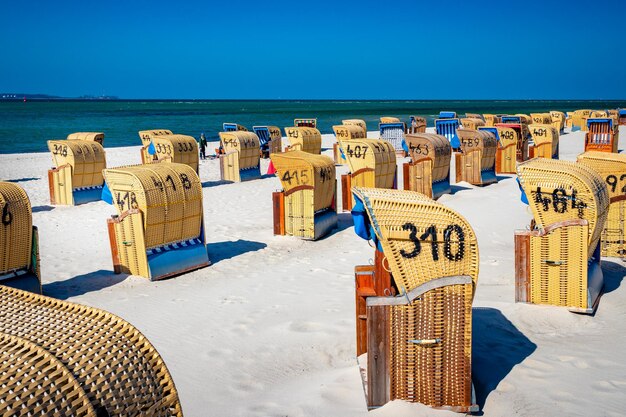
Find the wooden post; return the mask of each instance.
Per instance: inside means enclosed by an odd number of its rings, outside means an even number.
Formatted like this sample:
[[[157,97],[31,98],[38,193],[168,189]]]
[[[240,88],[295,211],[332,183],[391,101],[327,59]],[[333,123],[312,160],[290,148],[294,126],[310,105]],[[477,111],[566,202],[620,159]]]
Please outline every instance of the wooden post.
[[[526,231],[516,231],[514,236],[515,258],[515,298],[516,302],[527,302],[530,298],[530,232]]]
[[[378,407],[383,405],[390,401],[389,348],[390,350],[389,319],[389,306],[367,306],[367,350],[368,354],[367,363],[367,402],[369,408]]]
[[[119,258],[119,252],[116,238],[115,227],[116,219],[110,217],[107,221],[107,225],[109,237],[112,258],[113,268],[115,274],[121,274],[121,264]]]
[[[273,219],[274,235],[285,235],[285,221],[284,198],[284,192],[280,191],[280,192],[272,192],[273,210]]]
[[[356,352],[358,357],[367,351],[367,319],[366,298],[372,296],[376,295],[374,288],[374,266],[370,265],[355,266],[355,291],[356,321]]]
[[[345,174],[341,176],[342,192],[342,211],[350,211],[352,208],[352,204],[351,181],[351,174]]]
[[[52,170],[48,170],[48,175],[49,189],[50,199],[51,205],[56,205],[55,191],[53,190],[55,189],[54,184],[54,171]]]

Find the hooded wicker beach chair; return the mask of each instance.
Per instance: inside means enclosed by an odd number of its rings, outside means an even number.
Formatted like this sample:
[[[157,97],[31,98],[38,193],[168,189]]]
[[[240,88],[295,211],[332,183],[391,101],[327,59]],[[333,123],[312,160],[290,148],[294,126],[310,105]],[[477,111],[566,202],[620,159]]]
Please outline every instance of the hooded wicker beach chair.
[[[515,231],[516,301],[567,307],[574,312],[594,313],[603,285],[603,277],[600,265],[600,240],[608,214],[609,202],[608,190],[603,178],[589,167],[573,162],[542,158],[536,158],[518,165],[518,176],[523,194],[529,204],[534,220],[531,230]]]
[[[484,131],[491,132],[496,139],[497,143],[495,161],[495,173],[516,174],[516,169],[517,141],[518,136],[516,131],[514,129],[505,127],[494,127],[485,126],[478,129],[480,131]]]
[[[621,125],[626,125],[626,109],[619,109],[618,112],[618,124]]]
[[[458,134],[461,143],[460,152],[455,153],[456,177],[456,182],[465,181],[474,185],[482,186],[497,182],[495,170],[495,162],[497,146],[497,140],[493,133],[484,130],[458,129]]]
[[[485,121],[485,126],[490,127],[495,126],[496,123],[500,123],[501,122],[500,118],[496,115],[492,114],[483,114],[483,117]]]
[[[153,138],[157,136],[172,135],[172,131],[165,129],[153,129],[151,130],[139,131],[138,134],[142,142],[141,155],[141,159],[142,163],[147,163],[156,160],[157,158],[153,149],[150,149],[154,152],[150,153],[149,154],[149,150]]]
[[[396,178],[396,156],[394,148],[388,141],[372,139],[355,139],[351,140],[340,140],[340,144],[350,169],[350,173],[341,176],[342,192],[342,207],[343,211],[350,211],[353,205],[352,187],[385,188],[395,188]]]
[[[196,173],[199,173],[199,154],[198,145],[195,139],[191,136],[176,134],[160,135],[154,136],[151,140],[151,145],[148,146],[147,153],[156,158],[150,158],[142,163],[151,163],[157,161],[164,161],[189,165]]]
[[[103,184],[102,169],[106,168],[106,160],[104,148],[98,142],[82,140],[49,140],[48,145],[55,167],[48,171],[48,179],[51,205],[77,205],[93,201],[100,200]]]
[[[568,113],[571,119],[570,126],[573,131],[581,130],[586,131],[587,127],[587,120],[590,116],[593,110],[587,109],[581,109]]]
[[[609,117],[609,115],[608,111],[604,110],[595,110],[590,113],[589,118],[605,118]]]
[[[529,157],[532,158],[537,157],[559,159],[559,130],[550,124],[530,124],[529,129],[533,145],[529,146]]]
[[[416,191],[434,199],[438,198],[442,195],[451,192],[450,181],[450,166],[452,149],[449,142],[444,136],[428,133],[421,133],[419,134],[408,134],[405,139],[409,150],[410,162],[403,164],[403,182],[405,190]]]
[[[485,126],[485,121],[481,118],[473,118],[465,117],[467,118],[462,118],[460,119],[460,123],[463,128],[476,130],[480,127]]]
[[[41,286],[38,243],[38,232],[36,227],[32,225],[32,211],[30,201],[24,189],[14,183],[0,182],[0,285],[7,285],[41,294]]]
[[[380,117],[381,123],[379,123],[379,130],[380,138],[391,143],[398,157],[404,157],[406,154],[404,136],[406,132],[406,124],[398,119],[393,117]]]
[[[459,119],[453,118],[435,119],[435,129],[437,134],[446,137],[451,145],[452,149],[456,149],[460,148],[460,140],[458,136],[457,131],[460,126]]]
[[[516,158],[517,162],[522,162],[529,159],[529,141],[530,133],[527,125],[521,122],[521,119],[516,116],[502,116],[502,123],[496,123],[495,127],[500,128],[507,128],[514,131],[516,138]],[[511,135],[503,131],[500,132],[506,135]]]
[[[282,152],[282,135],[279,127],[275,126],[253,126],[253,131],[257,136],[259,140],[262,158],[268,158],[270,153],[275,153]]]
[[[553,123],[551,118],[550,113],[531,113],[530,116],[531,120],[530,124],[549,124]]]
[[[608,215],[601,239],[601,255],[626,259],[626,229],[625,225],[626,213],[626,154],[610,153],[594,151],[588,151],[578,156],[577,162],[589,167],[599,174],[606,181],[610,202]]]
[[[225,181],[239,182],[260,177],[260,142],[258,137],[254,132],[241,131],[219,132],[220,143],[224,153],[219,156],[221,179]]]
[[[297,150],[317,155],[321,154],[321,148],[322,140],[320,131],[316,128],[303,126],[304,127],[285,127],[286,136],[290,143],[286,150]]]
[[[364,119],[346,119],[342,121],[342,125],[356,125],[360,127],[366,132],[367,132],[367,125]]]
[[[333,146],[333,153],[335,164],[341,165],[346,163],[346,158],[341,147],[340,143],[355,139],[362,139],[366,138],[366,132],[363,128],[358,125],[354,124],[355,125],[336,125],[332,127],[337,141]]]
[[[183,415],[176,387],[162,358],[149,341],[134,327],[124,320],[105,311],[15,289],[0,285],[0,341],[2,357],[0,364],[2,375],[0,413],[4,416],[58,416],[113,417],[132,416],[179,417]]]
[[[104,133],[100,132],[75,132],[67,136],[67,140],[80,140],[93,141],[97,142],[104,147]]]
[[[426,132],[427,122],[426,118],[418,116],[410,116],[409,119],[409,128],[408,133],[424,133]]]
[[[224,132],[228,132],[239,131],[248,132],[248,129],[245,127],[236,123],[232,123],[226,122],[224,123],[223,124],[223,130]]]
[[[104,175],[118,214],[108,220],[108,227],[114,270],[117,274],[122,272],[145,277],[153,281],[210,265],[205,242],[201,185],[198,175],[188,165],[175,163],[155,163],[104,170]]]
[[[585,137],[585,151],[594,151],[618,153],[619,127],[613,123],[613,119],[609,118],[589,118],[587,121],[588,131]]]
[[[337,225],[337,215],[335,205],[336,195],[335,167],[332,159],[323,155],[316,155],[301,151],[291,151],[282,153],[269,155],[276,170],[276,175],[280,180],[284,190],[273,193],[274,235],[289,235],[311,240],[315,240],[324,236],[334,229]]]
[[[559,111],[551,111],[550,114],[551,120],[551,124],[558,130],[559,134],[563,133],[565,125],[566,117],[564,113]]]
[[[467,118],[471,118],[478,119],[484,122],[485,120],[484,116],[480,114],[468,113],[466,113],[465,116]]]
[[[479,260],[477,240],[474,231],[465,219],[453,210],[417,192],[360,188],[353,189],[357,203],[353,211],[355,230],[359,236],[372,241],[380,253],[376,255],[376,266],[355,267],[357,310],[357,352],[368,354],[359,358],[364,380],[368,409],[374,408],[396,399],[422,403],[428,406],[462,412],[479,411],[474,400],[471,377],[472,348],[472,303],[478,276]],[[381,268],[390,271],[392,289],[385,281],[389,280],[385,273],[379,274]]]
[[[294,126],[297,127],[302,127],[317,128],[317,119],[315,118],[296,118],[298,119],[294,119]]]

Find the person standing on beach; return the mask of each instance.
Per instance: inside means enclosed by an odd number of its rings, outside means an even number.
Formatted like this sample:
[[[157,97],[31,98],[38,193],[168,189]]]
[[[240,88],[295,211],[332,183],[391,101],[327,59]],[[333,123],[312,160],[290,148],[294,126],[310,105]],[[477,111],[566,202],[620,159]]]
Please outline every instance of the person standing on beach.
[[[207,144],[207,141],[203,132],[202,132],[200,136],[199,143],[200,153],[200,157],[202,160],[206,159],[206,155],[205,152]]]

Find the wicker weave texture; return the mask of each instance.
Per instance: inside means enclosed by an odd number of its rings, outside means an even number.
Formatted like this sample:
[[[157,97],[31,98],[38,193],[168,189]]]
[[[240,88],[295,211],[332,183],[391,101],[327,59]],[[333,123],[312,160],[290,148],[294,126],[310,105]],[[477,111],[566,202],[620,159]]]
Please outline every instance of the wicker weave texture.
[[[0,333],[0,377],[2,381],[0,385],[0,414],[4,416],[40,416],[97,417],[96,413],[81,385],[63,364],[52,355],[35,344],[21,338]]]
[[[359,186],[379,188],[392,188],[394,184],[396,169],[396,159],[395,150],[389,142],[383,140],[367,139],[355,139],[346,141],[339,141],[351,170],[351,182],[353,186]]]
[[[485,126],[485,122],[481,119],[477,118],[473,118],[465,117],[467,118],[462,118],[461,117],[460,122],[463,128],[476,130],[478,127]]]
[[[559,132],[563,130],[565,126],[566,117],[564,113],[559,111],[552,111],[549,113],[552,121],[551,123]]]
[[[494,135],[490,132],[461,128],[463,129],[456,129],[461,143],[461,151],[466,154],[471,152],[480,151],[481,155],[481,171],[493,170],[495,163],[495,157],[497,145],[497,141]]]
[[[559,136],[559,130],[550,124],[531,124],[529,127],[529,131],[535,145],[535,157],[550,158],[558,154]]]
[[[313,127],[285,127],[286,136],[290,143],[290,150],[296,150],[318,155],[321,153],[321,148],[322,140],[320,131]]]
[[[366,132],[363,128],[358,125],[354,124],[355,125],[336,125],[332,127],[335,135],[338,141],[356,139],[361,139],[366,138]]]
[[[240,131],[235,131],[231,132],[220,132],[219,135],[221,144],[225,152],[235,151],[238,153],[239,165],[240,170],[255,168],[259,167],[260,161],[260,142],[258,137],[254,132]]]
[[[48,145],[49,149],[52,154],[53,162],[57,168],[67,165],[71,166],[72,178],[72,189],[84,187],[101,186],[104,182],[102,174],[102,170],[106,168],[106,161],[104,148],[98,143],[93,141],[77,140],[49,140]]]
[[[315,202],[315,194],[313,189],[301,189],[285,196],[285,230],[288,235],[310,239],[315,238],[315,223],[314,218],[315,210],[314,206]]]
[[[104,175],[113,196],[114,203],[121,214],[130,209],[139,209],[143,214],[146,250],[152,248],[189,239],[196,238],[200,235],[203,214],[202,203],[202,190],[199,178],[190,166],[184,164],[170,163],[165,164],[160,163],[105,170]]]
[[[426,133],[421,133],[417,134],[409,134],[404,138],[409,149],[409,155],[414,163],[426,158],[432,160],[432,182],[434,183],[445,180],[449,178],[451,157],[452,150],[449,142],[447,138],[441,135]]]
[[[134,327],[122,319],[104,311],[22,291],[0,286],[0,332],[21,338],[42,348],[64,365],[83,389],[95,409],[104,408],[109,416],[182,416],[178,395],[170,374],[159,354],[145,337]],[[53,367],[39,369],[43,373],[56,371]]]
[[[0,182],[0,275],[13,271],[29,267],[31,263],[30,259],[32,243],[32,214],[30,201],[24,189],[14,183],[4,182]]]
[[[322,155],[315,155],[301,151],[291,151],[282,153],[270,155],[271,160],[277,172],[276,174],[279,178],[284,189],[286,196],[297,189],[302,188],[313,188],[314,192],[314,211],[316,212],[331,206],[333,202],[335,190],[335,169],[333,160],[326,156]]]
[[[161,135],[153,137],[152,142],[156,151],[156,155],[159,160],[166,159],[170,160],[171,162],[189,165],[195,172],[198,172],[199,160],[199,156],[198,145],[195,139],[191,136],[175,134],[169,135]]]
[[[602,247],[602,256],[608,256],[626,258],[626,238],[625,233],[626,211],[626,200],[623,199],[626,194],[626,155],[622,154],[591,151],[579,155],[577,159],[578,163],[588,166],[599,174],[606,181],[610,200],[608,216],[602,236],[601,249]]]
[[[361,119],[344,119],[346,120],[342,120],[342,124],[345,125],[355,125],[361,127],[366,133],[367,131],[367,125],[365,121]]]
[[[66,140],[79,140],[94,141],[104,145],[104,139],[105,135],[101,132],[76,132],[68,135]]]
[[[500,118],[497,116],[493,114],[483,114],[483,117],[485,121],[485,126],[489,126],[490,127],[495,126],[496,123],[500,123]]]
[[[148,146],[151,142],[154,137],[166,135],[173,135],[172,131],[165,129],[153,129],[151,130],[138,131],[138,134],[144,146]]]
[[[436,277],[463,275],[471,276],[475,286],[478,275],[478,247],[475,233],[467,221],[453,210],[417,192],[371,188],[354,187],[352,191],[362,200],[374,227],[374,231],[380,240],[389,263],[393,278],[398,288],[408,291]]]
[[[424,133],[426,132],[427,122],[426,118],[418,116],[411,116],[409,117],[410,121],[410,133]]]
[[[531,119],[530,124],[539,124],[541,125],[545,124],[547,125],[552,123],[552,119],[551,118],[550,113],[531,113],[530,116]]]
[[[587,129],[587,120],[590,116],[593,110],[587,109],[580,109],[570,113],[571,115],[571,123],[572,127],[577,127],[584,131],[588,130]]]
[[[395,117],[387,116],[382,116],[384,117],[380,117],[380,123],[384,123],[382,124],[389,123],[399,123],[401,122],[399,118]]]
[[[538,227],[542,229],[552,224],[566,220],[583,219],[589,221],[588,254],[591,256],[599,242],[608,213],[609,199],[608,190],[603,178],[590,168],[574,162],[542,158],[536,158],[518,165],[517,169],[519,181],[528,199],[533,215]]]

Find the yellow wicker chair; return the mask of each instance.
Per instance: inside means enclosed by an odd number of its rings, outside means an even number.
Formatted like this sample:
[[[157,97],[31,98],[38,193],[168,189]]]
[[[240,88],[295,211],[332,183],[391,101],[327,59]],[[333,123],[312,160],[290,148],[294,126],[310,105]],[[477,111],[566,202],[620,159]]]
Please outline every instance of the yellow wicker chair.
[[[221,179],[226,181],[239,182],[260,177],[260,142],[258,137],[254,132],[240,131],[219,132],[220,142],[221,146],[225,153],[219,156],[220,164]]]
[[[30,201],[24,189],[17,185],[12,183],[0,181],[0,284],[27,290],[37,293],[41,293],[41,286],[37,227],[32,225],[32,211]]]
[[[493,127],[496,123],[500,123],[500,119],[501,118],[496,115],[492,114],[483,114],[483,117],[485,121],[485,126],[489,127]]]
[[[605,181],[607,185],[610,202],[607,220],[602,234],[601,243],[601,255],[626,259],[626,241],[625,234],[626,204],[626,154],[600,152],[596,151],[588,151],[578,156],[577,162],[589,167],[599,174]]]
[[[356,125],[360,127],[366,132],[367,132],[367,125],[365,121],[361,119],[344,119],[346,120],[342,120],[342,125]]]
[[[345,141],[340,138],[340,145],[347,160],[350,170],[349,174],[342,175],[341,179],[342,189],[342,207],[343,211],[350,211],[353,205],[351,187],[389,188],[395,188],[396,176],[396,154],[392,144],[384,140],[368,139],[354,139]]]
[[[273,193],[273,209],[274,235],[289,235],[314,240],[322,237],[334,229],[337,224],[337,215],[335,206],[336,196],[335,168],[332,159],[323,155],[316,155],[301,151],[291,151],[282,153],[269,155],[283,187],[283,191]]]
[[[418,116],[410,116],[409,119],[410,120],[409,125],[408,133],[425,133],[426,131],[427,126],[427,122],[426,118]]]
[[[104,147],[104,133],[100,132],[77,132],[68,135],[66,140],[80,140],[93,141],[97,142]]]
[[[466,112],[465,117],[468,118],[478,119],[484,122],[485,120],[484,116],[480,114],[468,113],[467,114]]]
[[[352,125],[336,125],[332,127],[337,141],[333,146],[333,153],[335,164],[340,165],[346,163],[346,158],[341,148],[340,143],[342,141],[348,141],[354,139],[361,139],[366,138],[366,131],[358,125],[354,124]]]
[[[128,416],[182,417],[182,411],[176,388],[169,372],[160,355],[146,338],[134,327],[122,319],[104,311],[7,287],[0,285],[0,342],[3,360],[0,364],[2,375],[0,413],[5,416],[72,416],[109,417]]]
[[[593,110],[585,109],[580,110],[576,110],[567,114],[571,116],[571,120],[570,124],[571,124],[572,131],[579,130],[587,131],[587,120],[590,116]]]
[[[367,357],[358,358],[366,369],[362,371],[368,407],[374,408],[396,399],[422,403],[432,407],[462,412],[479,411],[474,399],[471,378],[472,346],[472,302],[477,282],[479,265],[478,245],[474,231],[466,220],[453,210],[417,192],[360,188],[353,189],[357,203],[353,212],[355,230],[361,237],[374,240],[376,248],[383,253],[398,294],[392,297],[393,291],[386,289],[384,294],[379,293],[381,277],[376,270],[364,271],[370,275],[366,280],[359,267],[355,268],[357,297],[366,299],[361,312],[357,303],[357,324],[362,316],[366,316],[365,335],[360,335],[366,342]]]
[[[199,173],[199,154],[198,145],[195,139],[191,136],[175,134],[163,135],[154,136],[151,141],[154,149],[156,159],[152,159],[144,160],[143,163],[166,160],[168,162],[179,163],[188,165],[197,173]],[[150,148],[148,148],[148,155],[150,152]]]
[[[403,178],[404,190],[416,191],[434,199],[438,198],[442,195],[451,192],[450,181],[450,166],[452,149],[450,143],[447,138],[441,135],[426,133],[419,134],[410,134],[406,135],[405,140],[408,148],[411,161],[403,164]]]
[[[93,201],[100,200],[103,184],[102,169],[106,168],[106,160],[104,148],[98,143],[94,141],[78,140],[49,140],[48,145],[55,167],[48,171],[49,190],[51,205],[77,205]]]
[[[117,274],[122,272],[157,280],[209,265],[209,261],[206,246],[203,220],[202,189],[199,177],[188,165],[175,163],[156,163],[104,170],[104,175],[115,206],[119,214],[108,220],[108,227],[114,270]]]
[[[537,158],[518,165],[518,178],[533,214],[535,227],[531,230],[515,231],[516,301],[568,307],[573,312],[594,313],[603,285],[603,279],[600,267],[600,240],[608,214],[609,198],[605,180],[590,168],[573,162],[541,158]]]
[[[493,134],[497,141],[495,160],[495,172],[497,173],[516,174],[516,169],[517,141],[518,136],[516,131],[512,128],[497,126],[485,126],[478,129],[480,131],[486,131]]]
[[[609,118],[587,118],[588,131],[585,136],[585,151],[599,151],[603,152],[616,153],[618,152],[619,133],[619,127],[613,123],[613,119]]]
[[[609,117],[609,115],[607,111],[603,110],[595,110],[590,113],[589,118],[605,118]]]
[[[379,118],[380,122],[381,123],[385,124],[388,123],[399,123],[401,122],[399,118],[395,117],[387,116],[383,116]]]
[[[142,143],[142,147],[140,153],[142,163],[148,163],[157,159],[157,156],[149,153],[149,147],[153,138],[158,136],[169,135],[173,135],[172,131],[165,129],[153,129],[151,130],[139,131],[138,134]]]
[[[308,127],[305,126],[301,127],[285,127],[285,132],[290,144],[286,150],[297,150],[317,155],[321,154],[321,148],[322,140],[320,131],[314,127]]]
[[[521,162],[525,161],[529,159],[529,138],[530,134],[527,125],[523,123],[508,122],[506,123],[496,123],[494,127],[501,128],[507,128],[514,131],[515,135],[516,147],[516,161]],[[507,136],[510,136],[511,134],[503,130],[502,133]]]
[[[296,118],[298,119],[294,119],[294,126],[297,127],[302,127],[317,128],[317,119],[315,118]]]
[[[495,161],[497,145],[497,140],[493,133],[483,130],[458,129],[457,131],[461,144],[460,152],[455,153],[456,173],[456,182],[465,181],[471,184],[482,186],[497,182],[495,170]]]
[[[530,158],[539,157],[546,158],[559,159],[559,130],[550,124],[532,124],[528,126],[533,141],[533,145],[529,146],[529,154]]]
[[[553,123],[551,118],[550,113],[531,113],[530,116],[531,119],[530,124],[549,124]]]
[[[481,118],[473,118],[467,117],[465,118],[461,118],[460,121],[461,125],[463,128],[476,130],[480,127],[485,126],[485,121]]]
[[[513,115],[519,117],[520,117],[522,122],[523,123],[527,125],[532,124],[533,122],[531,116],[526,114],[518,114],[520,113]]]
[[[550,111],[551,120],[551,124],[557,129],[559,133],[563,133],[565,125],[566,117],[566,116],[563,112],[557,111]]]

